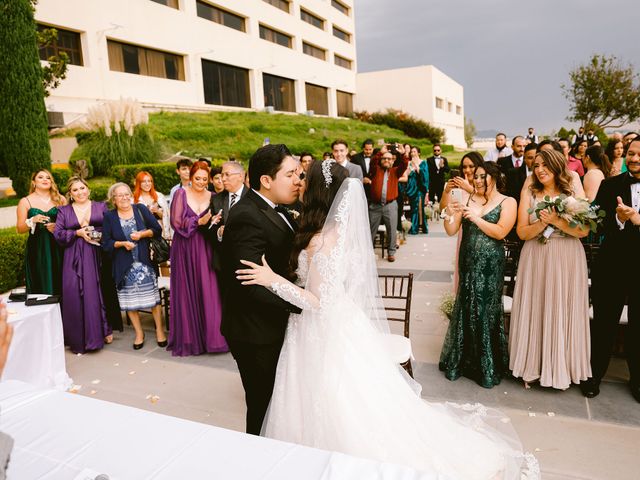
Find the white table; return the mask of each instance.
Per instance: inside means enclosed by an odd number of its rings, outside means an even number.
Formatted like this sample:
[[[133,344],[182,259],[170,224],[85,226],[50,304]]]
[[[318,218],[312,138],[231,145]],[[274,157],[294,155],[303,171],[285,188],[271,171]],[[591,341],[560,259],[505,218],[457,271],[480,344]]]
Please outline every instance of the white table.
[[[27,307],[23,302],[9,302],[7,306],[9,323],[13,326],[14,332],[6,364],[2,376],[2,381],[9,380],[19,380],[40,387],[48,387],[65,390],[72,386],[72,381],[66,372],[63,330],[60,308],[59,304],[40,305]]]
[[[108,474],[110,480],[143,479],[165,480],[184,479],[265,480],[306,480],[351,479],[436,480],[406,467],[376,462],[245,434],[65,392],[35,388],[21,382],[10,381],[0,384],[0,430],[12,436],[15,442],[7,477],[21,480],[38,479],[93,480],[98,473]]]

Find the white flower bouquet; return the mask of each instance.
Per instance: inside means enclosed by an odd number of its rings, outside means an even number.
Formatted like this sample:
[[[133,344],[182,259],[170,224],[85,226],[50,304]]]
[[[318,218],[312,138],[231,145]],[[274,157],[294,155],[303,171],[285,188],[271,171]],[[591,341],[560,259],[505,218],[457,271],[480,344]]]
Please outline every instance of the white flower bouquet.
[[[551,212],[555,211],[559,217],[567,221],[571,228],[579,227],[580,229],[589,230],[594,233],[602,222],[606,214],[605,210],[600,210],[599,206],[590,204],[587,199],[577,198],[562,194],[556,197],[546,196],[533,207],[528,210],[529,214],[535,213],[536,217],[540,219],[540,212],[544,210]],[[546,243],[556,229],[557,228],[549,224],[538,239],[542,243]]]

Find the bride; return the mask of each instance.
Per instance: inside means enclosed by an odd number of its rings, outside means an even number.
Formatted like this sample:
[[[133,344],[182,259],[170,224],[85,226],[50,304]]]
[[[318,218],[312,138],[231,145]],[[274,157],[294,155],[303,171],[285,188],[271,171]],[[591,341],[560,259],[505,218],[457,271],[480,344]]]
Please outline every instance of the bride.
[[[283,347],[280,355],[272,399],[262,429],[265,437],[392,463],[407,465],[442,479],[539,479],[539,468],[534,457],[524,453],[507,417],[480,404],[427,403],[420,398],[420,388],[388,354],[384,342],[388,326],[379,294],[376,267],[368,223],[368,210],[362,182],[348,178],[347,170],[332,160],[313,163],[309,170],[302,212],[291,258],[291,279],[286,279],[274,273],[263,258],[263,266],[242,260],[249,268],[236,271],[243,284],[258,284],[270,289],[277,295],[302,309],[302,313],[290,317]]]

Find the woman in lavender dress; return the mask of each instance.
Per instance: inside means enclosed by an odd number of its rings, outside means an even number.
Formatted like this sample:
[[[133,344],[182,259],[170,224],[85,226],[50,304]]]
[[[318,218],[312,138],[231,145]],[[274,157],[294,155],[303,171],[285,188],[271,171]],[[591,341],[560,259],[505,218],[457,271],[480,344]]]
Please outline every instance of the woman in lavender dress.
[[[62,317],[65,343],[75,353],[101,349],[105,343],[112,343],[112,330],[107,322],[100,281],[101,267],[101,250],[98,237],[102,227],[104,213],[108,210],[103,202],[92,202],[89,198],[90,191],[86,181],[79,177],[71,177],[66,188],[70,199],[70,204],[59,208],[54,231],[54,236],[57,242],[64,250],[62,269]]]
[[[221,313],[221,302],[216,275],[212,267],[212,249],[203,232],[211,222],[217,223],[220,219],[220,215],[213,216],[209,208],[212,193],[207,190],[210,170],[205,162],[195,162],[190,173],[191,184],[176,191],[172,201],[170,218],[174,233],[171,251],[171,272],[169,349],[174,356],[198,355],[207,352],[227,352],[228,348],[225,340],[220,331]]]

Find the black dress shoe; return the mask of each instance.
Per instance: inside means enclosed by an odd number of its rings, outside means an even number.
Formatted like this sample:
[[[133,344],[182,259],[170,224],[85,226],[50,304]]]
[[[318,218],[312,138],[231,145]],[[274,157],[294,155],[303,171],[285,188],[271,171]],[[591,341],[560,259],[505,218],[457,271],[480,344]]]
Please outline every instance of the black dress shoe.
[[[593,398],[597,396],[600,392],[599,383],[597,383],[591,379],[586,380],[580,383],[580,388],[583,395],[588,398]]]
[[[633,397],[636,401],[640,403],[640,385],[631,385],[630,383],[630,390]]]
[[[144,345],[144,336],[143,334],[143,339],[141,343],[133,343],[133,349],[136,350],[142,349]]]

